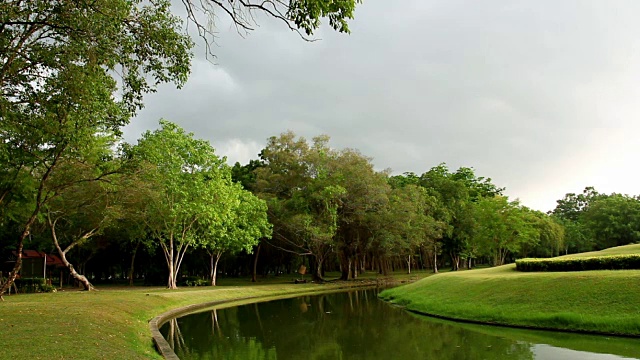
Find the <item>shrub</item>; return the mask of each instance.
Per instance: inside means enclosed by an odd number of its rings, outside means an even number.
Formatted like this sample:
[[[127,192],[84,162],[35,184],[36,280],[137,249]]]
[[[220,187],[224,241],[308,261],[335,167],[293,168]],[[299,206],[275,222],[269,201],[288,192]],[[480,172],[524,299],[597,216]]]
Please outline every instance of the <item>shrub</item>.
[[[41,286],[40,284],[39,291],[42,292],[48,293],[51,292],[55,292],[57,291],[55,286],[48,284],[42,284]]]
[[[210,281],[201,278],[196,276],[189,276],[181,279],[181,283],[182,285],[191,286],[208,286],[210,285]]]
[[[621,270],[640,269],[640,254],[635,254],[631,255],[620,255],[606,256],[588,257],[536,259],[530,258],[516,260],[516,268],[518,271],[529,272],[557,271],[576,271],[599,270]]]
[[[45,284],[45,279],[41,278],[20,278],[15,280],[15,284],[19,292],[26,293],[34,293],[39,291],[41,286]]]

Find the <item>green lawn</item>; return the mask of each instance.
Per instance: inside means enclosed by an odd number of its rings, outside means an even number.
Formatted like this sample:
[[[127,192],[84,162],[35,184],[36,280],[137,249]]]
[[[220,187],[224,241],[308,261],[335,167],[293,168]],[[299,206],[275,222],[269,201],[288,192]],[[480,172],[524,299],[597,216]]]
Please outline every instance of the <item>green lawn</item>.
[[[614,334],[640,335],[640,308],[638,304],[640,293],[640,270],[526,273],[516,271],[514,264],[492,268],[439,274],[408,285],[388,290],[381,294],[382,298],[404,306],[413,311],[452,318],[511,325],[545,328],[600,332]],[[640,253],[640,245],[630,245],[582,255],[589,256]]]
[[[640,244],[633,244],[629,245],[614,247],[599,251],[587,252],[583,253],[560,256],[561,258],[568,257],[587,257],[598,256],[621,255],[640,254]]]
[[[245,279],[237,280],[221,279],[219,287],[182,288],[173,291],[155,287],[98,287],[98,292],[86,292],[69,290],[46,294],[25,294],[5,296],[6,301],[0,304],[0,338],[3,342],[0,358],[13,359],[131,359],[160,358],[153,347],[148,325],[150,319],[168,310],[192,304],[255,296],[275,296],[305,292],[322,292],[349,287],[376,283],[377,274],[365,273],[359,280],[347,282],[331,282],[324,284],[292,284],[293,277],[273,277],[268,280],[263,279],[256,285]],[[428,272],[418,272],[410,275],[398,274],[381,280],[392,281],[412,281],[425,276]]]

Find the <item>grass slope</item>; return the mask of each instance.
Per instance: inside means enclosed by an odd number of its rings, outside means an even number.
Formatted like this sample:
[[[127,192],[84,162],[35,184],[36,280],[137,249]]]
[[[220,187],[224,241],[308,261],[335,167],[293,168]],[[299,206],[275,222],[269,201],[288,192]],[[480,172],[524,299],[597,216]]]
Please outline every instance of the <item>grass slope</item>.
[[[153,346],[148,325],[150,319],[168,310],[193,304],[255,296],[280,296],[297,293],[323,292],[376,282],[377,274],[360,275],[360,281],[319,284],[292,284],[293,277],[281,277],[264,280],[257,285],[245,280],[232,280],[222,279],[219,287],[182,288],[177,290],[168,290],[160,288],[122,287],[102,287],[98,292],[67,291],[45,294],[25,294],[5,296],[6,302],[0,302],[0,337],[3,343],[0,358],[17,360],[22,359],[134,359],[161,358]],[[409,275],[397,274],[391,281],[412,281],[429,274],[422,272]]]
[[[600,256],[621,255],[625,255],[640,254],[640,244],[631,244],[633,245],[628,245],[609,248],[604,250],[574,254],[560,256],[560,258],[575,257],[587,257]]]
[[[384,299],[404,306],[412,311],[458,319],[519,326],[640,336],[640,309],[637,304],[640,293],[640,270],[571,272],[526,273],[516,271],[513,264],[493,268],[440,274],[408,285],[384,291],[380,296]],[[589,256],[640,253],[640,245],[630,245],[582,255]]]

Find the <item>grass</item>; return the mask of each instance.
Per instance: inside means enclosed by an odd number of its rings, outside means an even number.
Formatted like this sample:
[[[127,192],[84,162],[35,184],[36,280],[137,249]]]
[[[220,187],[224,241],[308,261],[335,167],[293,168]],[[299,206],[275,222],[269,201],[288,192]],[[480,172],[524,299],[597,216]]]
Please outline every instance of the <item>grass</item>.
[[[577,254],[573,254],[561,256],[559,258],[589,257],[598,256],[623,255],[640,254],[640,244],[633,244],[629,245],[614,247],[599,251],[587,252]]]
[[[493,268],[440,274],[408,285],[384,291],[380,296],[384,299],[402,305],[413,311],[456,319],[528,327],[640,336],[640,311],[637,300],[640,293],[640,270],[569,272],[526,273],[516,271],[513,264]],[[630,245],[582,255],[590,256],[640,253],[640,245]]]
[[[221,279],[219,287],[182,288],[174,291],[156,287],[102,287],[96,292],[86,292],[71,290],[45,294],[25,294],[5,296],[6,301],[0,304],[0,337],[3,341],[2,358],[13,359],[137,359],[160,358],[153,346],[147,322],[155,316],[168,310],[193,304],[255,296],[283,296],[288,294],[322,292],[366,284],[375,284],[379,279],[376,273],[364,273],[358,281],[344,282],[331,282],[324,284],[292,284],[293,277],[279,277],[259,280],[259,284],[253,284],[245,279]],[[426,276],[426,271],[410,274],[395,274],[390,280],[406,282]]]

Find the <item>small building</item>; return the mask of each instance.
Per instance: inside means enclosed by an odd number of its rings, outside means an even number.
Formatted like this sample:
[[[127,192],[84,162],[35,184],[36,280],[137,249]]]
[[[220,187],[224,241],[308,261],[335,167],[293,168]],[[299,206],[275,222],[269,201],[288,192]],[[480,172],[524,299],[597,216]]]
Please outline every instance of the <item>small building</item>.
[[[23,250],[22,255],[22,265],[18,276],[23,279],[36,278],[45,279],[46,283],[52,284],[52,278],[60,279],[60,287],[62,286],[63,272],[65,266],[59,256],[52,254],[48,254],[44,252],[36,250]],[[3,264],[3,269],[5,269],[7,273],[12,270],[15,264],[17,256],[15,250],[11,259]]]

